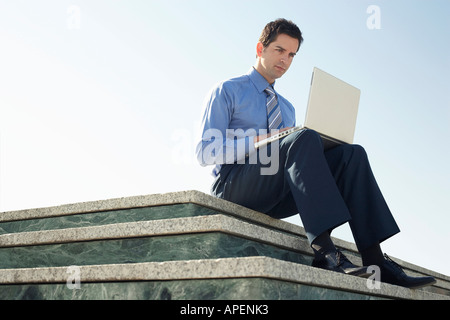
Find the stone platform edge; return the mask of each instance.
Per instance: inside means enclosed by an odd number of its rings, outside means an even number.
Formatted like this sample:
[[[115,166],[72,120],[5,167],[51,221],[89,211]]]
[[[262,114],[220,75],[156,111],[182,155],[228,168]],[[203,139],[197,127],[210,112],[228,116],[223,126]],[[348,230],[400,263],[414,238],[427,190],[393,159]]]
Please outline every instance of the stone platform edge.
[[[179,280],[246,278],[265,278],[363,294],[370,296],[392,299],[425,300],[450,300],[450,297],[419,290],[413,290],[383,283],[377,288],[369,288],[367,279],[349,276],[330,271],[322,270],[308,266],[266,257],[248,257],[244,258],[233,258],[159,262],[153,262],[130,264],[80,266],[80,283],[105,282]],[[11,284],[43,284],[66,283],[68,276],[68,267],[50,267],[48,268],[38,268],[8,269],[0,270],[0,284],[6,285]]]
[[[134,196],[76,203],[42,208],[29,209],[13,211],[0,212],[0,222],[34,219],[87,213],[136,208],[192,203],[202,206],[248,221],[306,238],[306,234],[303,227],[281,220],[272,218],[264,214],[222,199],[220,199],[196,190],[188,190],[168,193]],[[450,277],[396,258],[392,258],[399,264],[406,269],[433,276],[450,283]],[[333,240],[338,247],[353,252],[357,254],[358,252],[355,244],[334,237]]]
[[[282,233],[272,229],[250,223],[222,214],[180,218],[157,220],[131,222],[85,227],[36,231],[13,233],[0,235],[0,248],[37,245],[56,244],[75,242],[128,238],[162,236],[202,233],[219,232],[246,238],[291,250],[302,252],[309,252],[311,250],[308,244],[297,237],[287,233]]]

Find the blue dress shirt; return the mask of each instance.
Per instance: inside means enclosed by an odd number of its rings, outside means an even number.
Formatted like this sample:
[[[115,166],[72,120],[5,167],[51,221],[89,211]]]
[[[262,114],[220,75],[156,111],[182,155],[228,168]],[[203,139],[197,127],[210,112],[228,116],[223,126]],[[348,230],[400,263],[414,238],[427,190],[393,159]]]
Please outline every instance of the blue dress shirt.
[[[205,113],[202,120],[201,137],[196,149],[197,159],[202,166],[211,165],[216,165],[213,175],[217,175],[222,164],[238,163],[256,152],[253,141],[254,136],[267,133],[268,125],[266,105],[267,95],[264,90],[270,85],[260,73],[252,68],[246,75],[224,81],[215,86],[207,97],[204,104]],[[295,127],[295,110],[291,103],[276,92],[281,111],[284,127]]]

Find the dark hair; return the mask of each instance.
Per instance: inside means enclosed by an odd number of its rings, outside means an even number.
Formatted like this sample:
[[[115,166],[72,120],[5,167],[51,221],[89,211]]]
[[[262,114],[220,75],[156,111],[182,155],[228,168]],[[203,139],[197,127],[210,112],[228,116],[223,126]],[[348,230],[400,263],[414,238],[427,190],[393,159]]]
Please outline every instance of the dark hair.
[[[303,41],[302,34],[298,26],[291,21],[281,18],[267,24],[263,30],[259,39],[259,42],[263,43],[264,48],[268,46],[277,39],[278,35],[285,34],[289,36],[298,40],[299,42],[299,46],[297,50],[298,51]]]

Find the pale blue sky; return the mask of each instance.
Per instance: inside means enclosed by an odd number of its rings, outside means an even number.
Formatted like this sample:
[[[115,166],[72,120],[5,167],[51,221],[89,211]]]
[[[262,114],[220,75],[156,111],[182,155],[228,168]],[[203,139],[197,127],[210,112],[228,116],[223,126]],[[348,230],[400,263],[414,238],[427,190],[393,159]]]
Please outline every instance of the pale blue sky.
[[[403,232],[382,245],[387,253],[410,262],[450,275],[450,261],[442,253],[448,251],[450,240],[447,229],[450,224],[450,179],[448,142],[450,137],[450,83],[448,79],[450,72],[450,0],[371,1],[355,0],[256,1],[251,0],[210,1],[202,0],[52,1],[46,0],[34,1],[0,0],[0,211],[7,211],[118,197],[195,189],[208,193],[211,182],[210,168],[199,168],[194,158],[195,136],[202,110],[202,102],[208,90],[218,81],[243,74],[254,64],[256,42],[266,22],[282,17],[293,20],[303,30],[305,41],[288,73],[276,82],[277,90],[296,107],[298,124],[303,123],[312,68],[316,66],[360,88],[362,92],[355,142],[365,146],[380,186]],[[366,23],[372,14],[366,11],[371,4],[380,8],[380,29],[369,30]],[[342,226],[333,234],[352,242],[349,229]],[[298,218],[289,221],[300,223]]]

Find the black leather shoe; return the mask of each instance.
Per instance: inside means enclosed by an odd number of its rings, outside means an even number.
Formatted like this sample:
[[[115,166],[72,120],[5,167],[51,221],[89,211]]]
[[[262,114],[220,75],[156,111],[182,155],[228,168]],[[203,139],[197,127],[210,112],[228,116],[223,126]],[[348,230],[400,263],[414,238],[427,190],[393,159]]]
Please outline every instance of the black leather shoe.
[[[355,276],[362,277],[368,277],[372,274],[367,272],[367,267],[359,267],[351,263],[347,258],[341,251],[337,250],[337,251],[325,254],[323,259],[317,260],[319,259],[314,259],[311,266],[324,269]]]
[[[396,263],[385,254],[384,253],[385,259],[384,263],[380,267],[381,278],[381,282],[383,282],[408,288],[415,289],[420,288],[434,284],[436,282],[435,278],[430,276],[420,277],[412,277],[407,275],[404,271],[401,266]]]

